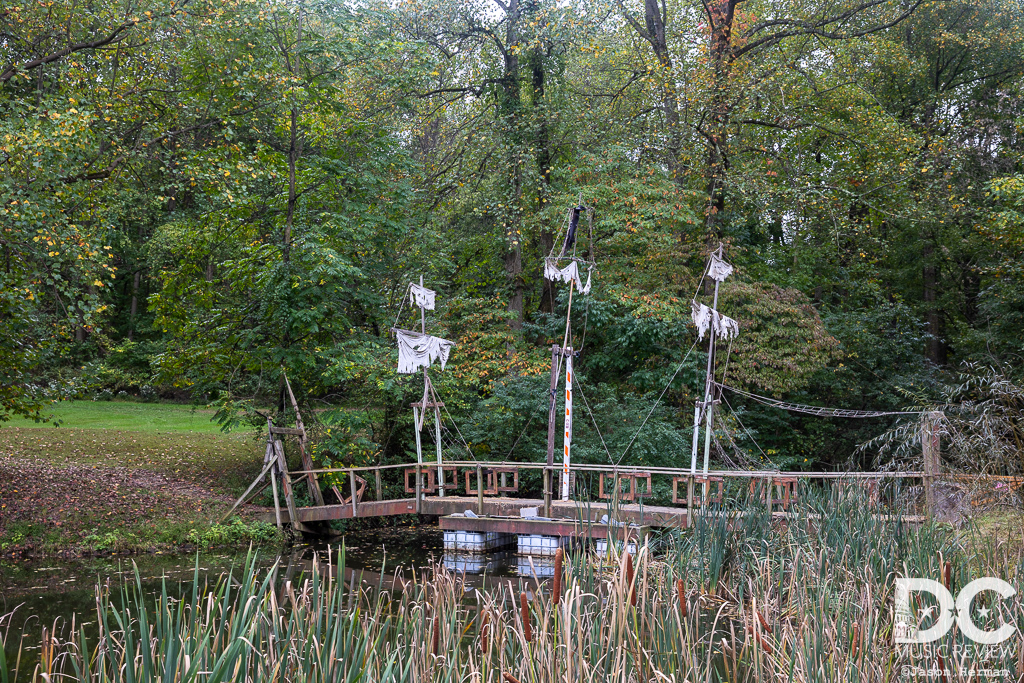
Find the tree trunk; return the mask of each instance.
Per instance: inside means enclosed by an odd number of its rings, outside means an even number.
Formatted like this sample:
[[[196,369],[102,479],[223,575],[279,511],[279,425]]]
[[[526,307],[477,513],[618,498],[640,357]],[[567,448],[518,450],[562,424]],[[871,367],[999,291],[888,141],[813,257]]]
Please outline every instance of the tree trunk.
[[[538,187],[536,211],[542,213],[550,194],[550,180],[552,157],[550,146],[550,138],[544,100],[546,75],[544,68],[545,51],[538,45],[531,53],[530,61],[532,86],[532,102],[536,124],[535,157],[540,182]],[[552,313],[554,309],[554,299],[555,295],[553,283],[542,277],[542,293],[539,308],[541,312]],[[540,234],[541,264],[553,248],[554,234],[551,229],[543,229]]]
[[[937,292],[938,268],[934,261],[934,245],[930,239],[926,239],[922,250],[923,262],[923,298],[926,310],[926,327],[929,337],[926,343],[926,356],[935,363],[943,366],[946,362],[946,350],[942,338],[942,316],[937,304]]]
[[[285,229],[283,239],[283,261],[289,262],[295,212],[297,203],[296,170],[297,161],[302,153],[302,142],[299,130],[299,109],[294,106],[290,110],[289,123],[288,182],[288,196]],[[302,43],[302,27],[304,16],[304,6],[300,1],[298,11],[298,28],[295,46],[295,59],[293,60],[282,40],[281,44],[288,72],[294,77],[297,72]]]
[[[138,295],[141,283],[141,270],[138,270],[134,273],[131,299],[128,337],[129,341],[133,340],[135,328],[135,324],[138,308]]]
[[[722,225],[725,207],[725,188],[728,166],[727,138],[730,113],[728,98],[728,83],[731,71],[732,55],[731,40],[735,6],[735,0],[720,0],[710,7],[709,18],[711,28],[710,49],[714,80],[710,124],[706,133],[707,147],[707,160],[705,172],[707,201],[706,208],[706,248],[709,254],[715,249],[722,237]]]
[[[506,38],[503,54],[503,70],[499,111],[505,132],[505,143],[507,147],[507,159],[510,176],[509,183],[509,204],[506,225],[507,249],[504,259],[506,273],[511,289],[508,310],[514,314],[511,324],[513,330],[522,330],[524,284],[522,274],[522,245],[523,235],[521,214],[522,184],[522,171],[520,159],[521,137],[520,130],[521,100],[519,78],[519,43],[518,24],[520,16],[519,0],[511,0],[508,5]]]

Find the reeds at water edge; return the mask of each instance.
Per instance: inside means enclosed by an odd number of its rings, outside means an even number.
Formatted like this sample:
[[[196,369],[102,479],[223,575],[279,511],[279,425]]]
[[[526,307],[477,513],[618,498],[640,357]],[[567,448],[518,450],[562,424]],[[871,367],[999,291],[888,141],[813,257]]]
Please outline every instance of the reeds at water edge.
[[[506,579],[487,588],[468,590],[463,578],[438,566],[409,580],[366,585],[346,570],[344,554],[325,556],[294,582],[278,582],[275,568],[261,573],[252,558],[234,575],[204,587],[197,572],[190,592],[177,599],[166,584],[155,598],[144,593],[140,580],[115,590],[100,585],[96,597],[97,638],[89,637],[80,625],[59,638],[56,627],[44,632],[45,656],[34,672],[21,672],[0,653],[0,683],[28,680],[110,683],[263,681],[405,681],[498,682],[653,681],[898,681],[907,660],[893,644],[893,579],[914,576],[936,579],[954,588],[980,576],[998,576],[1020,587],[1021,544],[993,543],[938,525],[913,526],[873,516],[861,502],[832,497],[807,501],[797,518],[782,526],[753,507],[741,515],[710,514],[695,518],[693,529],[670,533],[630,554],[612,555],[603,561],[580,551],[558,556],[556,578],[547,584]],[[1017,680],[1024,668],[1019,636],[1011,640],[1015,647],[989,664]],[[1000,604],[990,601],[998,617],[1024,629],[1020,593]],[[960,651],[952,651],[943,662],[953,672],[948,681],[970,680],[958,672],[976,663]],[[950,642],[964,643],[954,628]]]

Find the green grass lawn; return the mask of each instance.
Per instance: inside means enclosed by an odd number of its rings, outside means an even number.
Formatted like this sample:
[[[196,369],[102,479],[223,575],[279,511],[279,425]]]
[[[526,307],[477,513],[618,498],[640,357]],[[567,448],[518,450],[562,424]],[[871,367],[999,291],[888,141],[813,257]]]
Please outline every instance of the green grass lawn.
[[[220,433],[220,425],[211,419],[215,411],[177,404],[79,400],[58,403],[43,411],[43,415],[52,415],[52,419],[58,421],[58,428],[77,429],[112,429],[137,432],[158,432],[163,431],[209,433]],[[54,429],[54,423],[36,423],[32,420],[15,418],[8,425],[21,428],[44,428]]]
[[[213,411],[172,404],[77,401],[57,404],[50,410],[59,425],[17,419],[0,425],[0,555],[28,547],[43,554],[88,549],[134,551],[201,543],[190,538],[218,538],[232,528],[216,525],[234,500],[262,469],[264,443],[252,431],[244,429],[225,435],[211,419]]]
[[[260,470],[263,443],[255,440],[251,431],[244,428],[225,435],[212,419],[214,410],[197,410],[187,405],[152,403],[72,401],[55,404],[49,411],[59,423],[37,423],[23,418],[0,424],[0,455],[12,456],[25,461],[41,460],[56,464],[71,464],[151,470],[174,478],[210,487],[216,491],[230,494],[242,491]]]

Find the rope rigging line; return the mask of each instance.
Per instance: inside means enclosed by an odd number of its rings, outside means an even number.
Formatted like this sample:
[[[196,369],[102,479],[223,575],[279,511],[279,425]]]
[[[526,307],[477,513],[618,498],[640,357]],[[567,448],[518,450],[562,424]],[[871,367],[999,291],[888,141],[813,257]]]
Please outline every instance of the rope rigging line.
[[[771,460],[757,442],[750,430],[746,428],[735,409],[731,405],[725,397],[724,394],[720,394],[722,400],[728,408],[737,422],[750,440],[757,448],[763,457],[763,461],[773,468],[777,470],[779,469]],[[733,440],[727,429],[724,429],[725,433],[729,436],[730,440]]]
[[[714,382],[712,383],[722,389],[726,389],[764,405],[803,414],[824,417],[867,418],[900,415],[919,415],[926,411],[869,411],[833,408],[791,403],[758,395],[722,383]]]
[[[397,327],[399,321],[405,305],[408,295],[412,283],[408,283],[406,286],[401,299],[401,303],[394,323],[391,327],[393,329]]]
[[[622,460],[627,453],[634,442],[668,390],[689,356],[698,342],[694,341],[675,371],[659,397],[632,438],[615,464],[620,464]]]
[[[461,433],[456,422],[448,410],[446,405],[442,405],[449,420],[457,432],[462,445],[473,460],[476,460],[475,456]],[[443,403],[440,399],[439,395],[436,391],[432,382],[430,384],[430,391],[435,403]],[[446,431],[450,432],[442,423],[442,428]]]
[[[575,385],[579,388],[581,397],[583,398],[584,404],[602,444],[610,462],[612,462],[612,457],[601,432],[597,424],[596,419],[591,409],[582,389],[582,383],[579,378],[580,377],[577,373],[575,380]]]

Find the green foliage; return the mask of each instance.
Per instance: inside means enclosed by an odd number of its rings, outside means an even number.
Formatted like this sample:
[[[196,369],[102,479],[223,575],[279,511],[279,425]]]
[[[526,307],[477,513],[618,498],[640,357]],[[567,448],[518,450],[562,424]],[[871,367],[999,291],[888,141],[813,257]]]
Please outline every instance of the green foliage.
[[[243,546],[247,544],[263,544],[279,539],[280,533],[274,525],[263,522],[245,521],[235,516],[231,521],[223,524],[213,524],[206,528],[193,528],[184,536],[187,542],[206,549],[229,546]]]
[[[218,403],[223,426],[262,426],[269,405],[283,424],[291,419],[280,381],[287,371],[325,463],[391,461],[404,457],[412,438],[408,404],[420,396],[419,378],[396,375],[391,326],[415,327],[404,289],[421,275],[440,296],[428,329],[457,342],[449,368],[434,378],[452,416],[474,432],[474,448],[505,451],[545,394],[550,347],[565,335],[566,288],[545,283],[542,258],[560,249],[567,209],[581,199],[595,213],[581,224],[576,254],[595,262],[593,292],[574,299],[569,337],[615,448],[624,447],[617,421],[645,415],[695,341],[688,313],[707,255],[721,240],[738,273],[723,288],[720,310],[741,322],[741,336],[717,355],[716,376],[759,392],[820,405],[890,409],[937,396],[940,376],[963,361],[1019,355],[1024,314],[1020,103],[1024,73],[1024,27],[1018,7],[1005,0],[958,0],[942,3],[736,3],[720,18],[688,0],[658,4],[531,1],[514,10],[437,0],[287,8],[217,0],[119,5],[104,0],[86,9],[25,4],[0,15],[5,42],[0,67],[0,415],[46,416],[40,409],[56,398],[189,395]],[[749,456],[794,466],[835,465],[889,424],[844,424],[791,416],[736,400],[720,424]],[[646,427],[674,445],[687,439],[692,402],[701,392],[702,345],[696,346]],[[608,459],[603,446],[581,427],[580,457]],[[321,408],[334,412],[335,426],[312,418]],[[532,432],[516,451],[537,454]],[[647,459],[642,433],[632,454]]]

